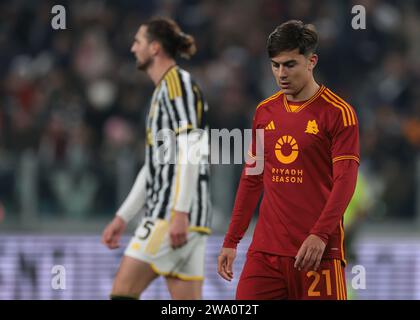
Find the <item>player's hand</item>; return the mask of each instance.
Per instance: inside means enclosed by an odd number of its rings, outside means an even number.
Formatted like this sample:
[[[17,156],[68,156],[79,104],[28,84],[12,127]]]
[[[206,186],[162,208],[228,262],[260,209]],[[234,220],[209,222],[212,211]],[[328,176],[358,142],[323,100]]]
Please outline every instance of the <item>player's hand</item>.
[[[103,232],[102,237],[102,243],[108,247],[110,249],[114,249],[119,248],[120,244],[119,245],[120,239],[121,237],[124,232],[126,227],[126,223],[123,219],[118,216],[116,216],[106,227]]]
[[[236,249],[230,248],[222,248],[220,254],[218,258],[218,272],[220,276],[224,279],[230,282],[233,278],[233,263],[236,257]]]
[[[296,256],[296,260],[294,266],[296,268],[300,271],[301,270],[307,271],[312,270],[316,271],[320,264],[324,250],[325,250],[326,245],[322,239],[315,235],[311,234],[305,240],[301,246]]]
[[[173,217],[172,217],[169,228],[169,232],[170,240],[172,248],[176,249],[181,247],[187,243],[188,230],[189,224],[189,220],[188,213],[178,211],[174,211]]]

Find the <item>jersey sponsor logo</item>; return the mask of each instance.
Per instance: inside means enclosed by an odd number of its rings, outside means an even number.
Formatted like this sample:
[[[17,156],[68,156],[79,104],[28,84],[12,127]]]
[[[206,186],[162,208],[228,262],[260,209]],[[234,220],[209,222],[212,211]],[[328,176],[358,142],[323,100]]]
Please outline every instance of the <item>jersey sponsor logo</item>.
[[[275,126],[274,121],[271,121],[265,128],[265,130],[275,130]]]
[[[296,141],[292,136],[288,135],[285,135],[278,139],[278,140],[275,146],[275,154],[278,161],[284,164],[290,164],[294,162],[297,158],[299,153],[299,149],[298,145]]]
[[[295,169],[275,168],[273,167],[271,171],[272,175],[272,182],[281,183],[296,183],[300,184],[303,183],[303,170],[301,169]]]
[[[307,129],[306,127],[305,133],[313,134],[316,135],[319,131],[318,126],[315,120],[309,120],[307,124]]]

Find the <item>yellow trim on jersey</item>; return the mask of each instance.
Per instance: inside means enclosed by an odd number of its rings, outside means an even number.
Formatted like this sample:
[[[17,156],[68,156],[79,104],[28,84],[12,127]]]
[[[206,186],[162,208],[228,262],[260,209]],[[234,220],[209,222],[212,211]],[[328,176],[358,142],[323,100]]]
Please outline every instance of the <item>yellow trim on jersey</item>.
[[[151,255],[153,255],[157,253],[162,242],[164,238],[165,234],[168,234],[169,224],[166,220],[158,220],[151,237],[147,243],[145,250],[145,252]]]
[[[175,97],[180,97],[182,96],[182,92],[181,87],[179,75],[176,70],[175,68],[171,70],[169,74],[171,75],[174,81],[175,91]]]
[[[280,91],[275,94],[269,97],[258,104],[256,108],[257,109],[265,104],[270,101],[273,100],[278,97],[284,92]]]
[[[152,103],[150,108],[149,111],[148,118],[151,119],[155,116],[157,108],[158,108],[158,103]]]
[[[296,109],[297,111],[300,107],[301,106],[297,105],[288,104],[289,109],[290,107],[291,112],[296,112]]]
[[[171,66],[163,75],[162,78],[161,78],[156,86],[155,92],[157,90],[159,90],[160,86],[161,86],[163,81],[167,79],[166,78],[169,72],[175,68],[177,68],[177,65],[175,65]]]
[[[340,260],[335,260],[337,264],[338,281],[340,288],[340,300],[346,300],[346,295],[347,297],[346,290],[346,286],[344,285],[343,272],[343,267],[341,264]]]
[[[201,99],[201,96],[196,86],[194,86],[193,89],[197,96],[197,117],[199,126],[201,125],[202,113],[203,107]]]
[[[354,112],[354,111],[347,102],[346,103],[343,99],[333,92],[331,90],[327,89],[327,92],[333,96],[334,98],[335,96],[335,100],[342,103],[342,105],[344,105],[349,109],[351,116],[352,122],[355,126],[356,122],[356,118]]]
[[[360,164],[360,160],[357,156],[349,155],[344,155],[342,156],[338,156],[332,159],[332,163],[334,163],[338,161],[345,160],[354,160],[358,163]]]
[[[321,85],[317,92],[307,101],[300,106],[293,110],[291,108],[288,103],[286,95],[284,95],[283,99],[284,105],[287,111],[289,112],[298,113],[310,104],[321,95],[325,88],[325,86]]]
[[[343,107],[346,110],[347,118],[349,125],[349,126],[354,125],[356,124],[354,115],[352,109],[351,111],[351,107],[346,103],[341,102],[333,95],[331,91],[327,90],[326,90],[325,94],[332,100],[336,103]]]
[[[174,99],[176,97],[177,93],[176,87],[175,80],[173,76],[173,68],[172,70],[168,72],[167,77],[167,78],[170,82],[172,90],[172,95],[171,99]]]
[[[337,278],[339,294],[339,300],[345,300],[345,292],[342,282],[342,268],[341,263],[338,259],[334,259],[335,267],[336,265],[337,274]]]
[[[150,263],[150,265],[153,271],[157,274],[164,276],[176,277],[182,280],[187,281],[200,281],[204,280],[204,277],[202,276],[190,276],[172,272],[165,272],[160,270],[152,263]]]
[[[337,108],[341,110],[343,119],[344,127],[347,127],[348,125],[347,119],[346,117],[346,113],[344,109],[339,105],[335,103],[330,100],[329,100],[324,94],[320,96],[331,105],[332,105]]]
[[[345,110],[346,114],[346,119],[348,123],[349,126],[354,125],[353,120],[352,122],[351,112],[349,111],[349,107],[340,102],[332,95],[326,90],[325,95],[328,96],[329,99],[331,99],[330,101],[336,105],[338,105],[342,107]]]
[[[188,126],[184,126],[180,128],[175,129],[175,133],[178,134],[189,129],[191,129],[194,127],[190,124],[186,125]]]
[[[152,146],[153,144],[153,137],[152,135],[151,130],[152,129],[148,128],[146,130],[146,141],[147,145]]]
[[[172,77],[170,71],[165,77],[166,82],[167,84],[169,96],[169,97],[172,101],[175,97],[175,88]]]
[[[333,260],[334,264],[335,277],[336,289],[336,294],[337,300],[341,300],[341,294],[339,284],[338,275],[337,264],[337,260],[335,259]]]
[[[345,283],[344,278],[343,270],[343,266],[342,266],[340,261],[337,261],[339,276],[341,289],[342,295],[342,300],[347,300],[347,295]]]
[[[283,97],[283,103],[285,107],[287,112],[292,112],[292,111],[287,101],[287,98],[285,94]]]
[[[179,192],[180,174],[180,164],[182,160],[181,155],[182,157],[182,152],[179,153],[180,158],[177,164],[176,176],[175,181],[175,196],[173,208],[175,208],[178,200]],[[171,220],[173,216],[173,210],[171,213]]]
[[[202,233],[211,234],[211,229],[207,227],[194,226],[190,226],[188,229],[189,231]]]
[[[318,92],[309,100],[303,104],[296,110],[293,112],[300,112],[300,111],[311,103],[320,96],[323,91],[324,91],[325,88],[322,84]]]
[[[166,75],[164,79],[166,80],[168,86],[169,98],[172,100],[176,98],[177,97],[181,97],[182,95],[180,80],[179,76],[175,67],[173,67]]]
[[[210,235],[212,233],[211,229],[207,227],[195,226],[189,226],[188,229],[188,231],[194,232],[203,233]],[[174,214],[176,210],[171,210],[170,222],[171,221],[172,221]]]
[[[328,89],[326,90],[325,91],[325,95],[323,95],[324,100],[328,102],[332,105],[338,108],[342,111],[343,119],[345,126],[357,125],[356,120],[355,114],[352,108],[343,100],[333,93]]]

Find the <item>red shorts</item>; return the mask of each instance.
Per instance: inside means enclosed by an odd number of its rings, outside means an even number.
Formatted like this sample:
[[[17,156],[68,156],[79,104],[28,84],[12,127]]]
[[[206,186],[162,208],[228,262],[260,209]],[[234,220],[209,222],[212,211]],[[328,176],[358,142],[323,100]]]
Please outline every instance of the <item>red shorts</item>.
[[[279,256],[257,251],[248,251],[247,258],[238,285],[236,295],[236,299],[241,300],[277,300],[281,299],[302,300],[314,299],[333,300],[345,300],[347,299],[344,267],[339,259],[323,259],[317,271],[300,271],[294,267],[295,260],[293,257]]]

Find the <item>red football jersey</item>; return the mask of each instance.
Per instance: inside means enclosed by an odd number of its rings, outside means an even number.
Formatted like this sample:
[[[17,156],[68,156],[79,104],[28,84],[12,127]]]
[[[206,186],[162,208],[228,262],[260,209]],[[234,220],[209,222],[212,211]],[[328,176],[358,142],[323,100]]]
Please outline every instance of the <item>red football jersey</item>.
[[[304,103],[289,102],[282,91],[265,100],[258,105],[253,122],[253,136],[250,153],[252,157],[264,156],[263,172],[259,177],[262,181],[264,192],[257,224],[250,249],[285,256],[295,257],[302,243],[313,230],[329,198],[333,185],[333,162],[350,159],[359,163],[359,142],[358,121],[354,109],[325,86],[321,86],[315,95]],[[322,258],[337,258],[345,261],[343,244],[344,238],[343,224],[342,220],[333,226]],[[256,141],[259,136],[257,129],[262,129],[264,137],[263,144],[264,150],[258,153]],[[244,210],[244,204],[236,203],[234,210]],[[321,230],[323,226],[316,225],[317,230]],[[224,241],[229,243],[229,234]]]

